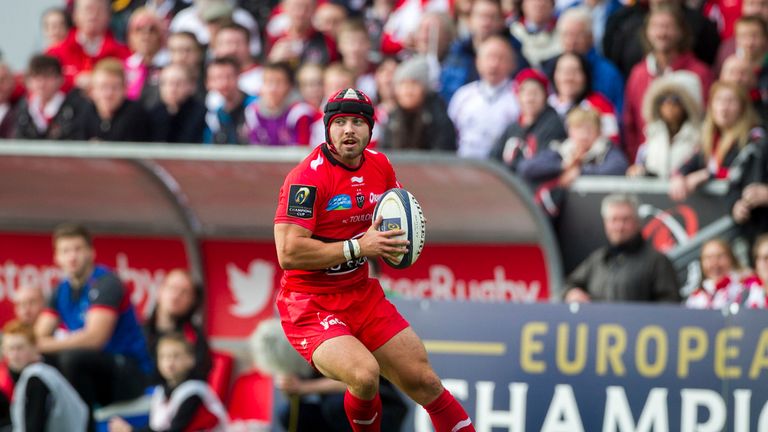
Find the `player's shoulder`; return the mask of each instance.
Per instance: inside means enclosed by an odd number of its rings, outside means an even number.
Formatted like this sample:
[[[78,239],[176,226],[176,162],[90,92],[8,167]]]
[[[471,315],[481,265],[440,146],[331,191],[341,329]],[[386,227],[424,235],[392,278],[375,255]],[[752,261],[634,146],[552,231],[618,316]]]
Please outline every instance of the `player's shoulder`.
[[[391,166],[391,162],[385,154],[374,149],[366,148],[364,151],[366,160],[376,165],[387,165]]]
[[[302,161],[293,168],[287,178],[311,178],[323,173],[322,172],[328,167],[327,155],[322,151],[323,143],[312,150],[309,155],[305,157]]]

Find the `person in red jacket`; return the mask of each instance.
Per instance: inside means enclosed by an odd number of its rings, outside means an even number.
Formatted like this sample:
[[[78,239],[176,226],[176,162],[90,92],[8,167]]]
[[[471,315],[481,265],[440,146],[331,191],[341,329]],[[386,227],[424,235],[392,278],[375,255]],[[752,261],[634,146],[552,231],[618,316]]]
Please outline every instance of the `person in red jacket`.
[[[73,86],[87,89],[90,84],[90,73],[97,62],[105,58],[113,57],[124,61],[130,54],[130,50],[124,45],[118,42],[108,30],[110,15],[109,4],[103,0],[76,0],[74,5],[73,18],[75,26],[64,41],[48,49],[47,54],[54,56],[61,61],[65,78],[64,86],[67,90]]]
[[[638,147],[644,140],[643,130],[645,123],[642,117],[642,106],[643,96],[653,80],[670,71],[685,70],[693,72],[700,80],[703,100],[705,100],[713,79],[711,70],[707,65],[696,59],[690,50],[691,36],[688,34],[684,16],[679,9],[668,5],[661,5],[649,14],[643,34],[648,51],[643,61],[633,67],[625,88],[625,106],[623,117],[625,130],[624,141],[624,148],[629,160],[634,160]]]

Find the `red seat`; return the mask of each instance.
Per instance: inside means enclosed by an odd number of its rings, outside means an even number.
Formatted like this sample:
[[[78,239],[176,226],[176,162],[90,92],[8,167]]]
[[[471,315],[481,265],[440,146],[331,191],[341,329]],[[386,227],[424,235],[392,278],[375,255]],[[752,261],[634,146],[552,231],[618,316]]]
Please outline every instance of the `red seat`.
[[[211,369],[208,376],[208,383],[219,398],[225,405],[229,394],[230,384],[232,379],[234,363],[234,357],[227,353],[215,351],[211,351]]]
[[[257,420],[265,422],[271,422],[273,401],[273,389],[271,377],[252,371],[238,377],[235,382],[231,393],[231,397],[228,406],[229,415],[232,420]]]

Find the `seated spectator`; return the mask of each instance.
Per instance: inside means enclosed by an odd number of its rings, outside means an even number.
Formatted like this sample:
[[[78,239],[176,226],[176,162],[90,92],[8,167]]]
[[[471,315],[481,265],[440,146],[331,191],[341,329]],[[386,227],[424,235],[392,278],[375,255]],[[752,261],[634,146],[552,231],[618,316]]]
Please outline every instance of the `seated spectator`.
[[[674,267],[667,257],[653,248],[641,235],[641,221],[638,213],[639,203],[635,196],[623,194],[613,194],[605,197],[602,202],[601,211],[606,235],[609,245],[598,249],[591,254],[568,276],[565,285],[564,296],[565,302],[580,302],[601,301],[612,302],[631,301],[654,302],[680,302],[679,289],[680,287]]]
[[[702,145],[699,151],[671,176],[669,194],[673,200],[682,201],[701,185],[711,179],[727,180],[729,184],[729,193],[727,199],[730,204],[735,203],[747,185],[761,180],[764,169],[763,162],[765,142],[765,130],[759,124],[745,90],[734,84],[718,82],[711,89],[708,110],[702,126]]]
[[[43,31],[44,39],[43,45],[46,50],[53,46],[62,43],[66,38],[73,26],[72,19],[65,9],[57,7],[53,7],[45,11],[42,16],[41,22]]]
[[[183,334],[194,348],[195,366],[192,374],[196,379],[206,380],[212,364],[211,352],[204,332],[201,326],[194,322],[195,315],[202,304],[202,290],[195,285],[188,271],[181,269],[174,269],[167,274],[158,288],[157,295],[157,302],[149,317],[144,325],[144,329],[150,353],[156,365],[158,365],[157,352],[158,341],[162,336],[174,333]],[[155,380],[161,380],[156,370]]]
[[[0,61],[0,139],[13,137],[16,121],[16,108],[12,98],[16,85],[12,71],[8,65]]]
[[[114,58],[123,61],[130,56],[130,50],[115,39],[108,29],[111,11],[108,3],[102,0],[74,0],[73,19],[75,26],[64,41],[49,48],[47,54],[59,59],[62,65],[67,89],[74,85],[83,89],[89,89],[91,81],[91,70],[101,60],[108,58]]]
[[[720,41],[716,24],[703,16],[700,11],[690,7],[684,1],[649,0],[631,3],[621,2],[627,5],[618,10],[609,17],[605,27],[603,42],[603,54],[616,65],[625,77],[629,76],[634,66],[640,63],[646,54],[644,46],[647,42],[637,35],[644,32],[642,28],[647,27],[647,19],[650,14],[658,9],[665,8],[680,16],[677,32],[681,32],[687,35],[686,39],[690,41],[693,54],[700,60],[708,65],[713,65]],[[665,65],[661,65],[660,71],[664,70]]]
[[[458,156],[484,159],[489,157],[494,145],[502,135],[509,124],[518,120],[520,113],[517,95],[513,91],[509,77],[515,67],[515,57],[514,52],[507,38],[499,36],[491,36],[479,46],[477,58],[477,68],[480,79],[460,87],[449,102],[448,113],[456,128],[458,139]]]
[[[541,156],[543,151],[549,149],[553,141],[563,141],[567,135],[562,121],[555,110],[547,104],[548,79],[540,72],[531,68],[522,70],[515,78],[515,90],[519,99],[520,109],[520,115],[516,122],[510,124],[495,144],[491,152],[493,158],[500,161],[507,167],[527,182],[534,190],[543,182],[550,179],[555,173],[542,173],[537,170],[537,158]]]
[[[247,144],[249,140],[245,123],[245,110],[247,106],[256,100],[254,96],[248,95],[238,88],[239,65],[236,60],[230,57],[213,59],[207,66],[206,79],[206,86],[209,92],[217,94],[222,103],[214,107],[209,106],[206,118],[206,129],[204,135],[204,142],[211,144]]]
[[[748,239],[754,239],[757,235],[768,232],[768,169],[765,165],[768,158],[768,150],[763,145],[763,166],[761,178],[748,180],[747,185],[744,189],[731,210],[732,217],[737,223],[742,225],[742,234]]]
[[[126,99],[140,102],[147,110],[157,104],[159,97],[156,91],[160,71],[169,61],[167,50],[162,49],[166,39],[165,27],[161,19],[148,9],[139,7],[131,15],[128,23],[127,34],[128,45],[132,55],[125,60],[126,88]]]
[[[712,74],[708,66],[695,58],[689,50],[690,40],[684,16],[677,6],[663,4],[651,10],[642,34],[649,47],[645,60],[634,66],[627,81],[625,99],[625,107],[623,111],[624,139],[624,148],[629,160],[634,160],[639,146],[645,139],[643,133],[645,125],[642,116],[642,104],[643,98],[651,82],[668,71],[687,70],[697,75],[701,82],[702,100],[707,93],[712,81]]]
[[[416,56],[399,65],[394,73],[395,96],[397,107],[390,114],[379,142],[381,148],[403,149],[456,151],[456,135],[454,126],[447,114],[447,107],[444,101],[429,87],[429,67],[426,58]]]
[[[233,8],[227,0],[193,0],[192,6],[179,11],[172,20],[169,28],[172,33],[187,32],[194,34],[199,44],[206,46],[211,43],[212,37],[211,27],[208,25],[208,21],[222,19],[226,21],[234,22],[248,29],[251,35],[250,42],[250,51],[252,56],[257,57],[262,54],[262,50],[259,27],[256,21],[252,15],[244,9],[239,7]]]
[[[429,81],[431,89],[438,89],[442,66],[441,65],[446,58],[452,43],[456,38],[456,30],[451,16],[445,12],[431,11],[427,11],[422,17],[417,30],[413,35],[413,41],[411,49],[415,55],[419,55],[423,56],[427,59],[429,66]]]
[[[39,287],[32,285],[22,285],[17,288],[15,296],[13,299],[14,311],[14,318],[20,322],[27,325],[34,326],[37,318],[43,310],[45,303],[45,298],[42,291]]]
[[[213,58],[231,57],[237,60],[241,71],[238,78],[238,87],[244,92],[255,97],[259,95],[263,84],[263,71],[261,67],[255,60],[249,51],[249,47],[251,35],[247,28],[235,23],[231,23],[223,26],[214,34],[214,39],[209,50]]]
[[[553,66],[552,80],[554,91],[548,98],[548,102],[563,119],[570,110],[579,106],[592,109],[600,114],[601,124],[601,132],[603,136],[619,144],[619,128],[615,108],[607,98],[598,92],[593,91],[590,68],[588,63],[584,57],[573,53],[565,53],[554,59]]]
[[[725,59],[720,73],[719,80],[725,82],[734,83],[747,90],[750,99],[761,123],[765,126],[765,121],[768,117],[768,95],[763,101],[763,91],[758,88],[759,82],[759,78],[748,60],[742,57],[737,54],[733,54]]]
[[[84,120],[84,138],[89,140],[106,141],[124,141],[143,142],[148,141],[151,135],[151,121],[145,109],[137,102],[127,100],[125,96],[125,74],[122,63],[114,59],[106,59],[99,62],[94,68],[91,79],[90,99],[92,104],[85,109]]]
[[[283,13],[287,19],[284,31],[274,35],[267,34],[268,50],[267,59],[271,62],[279,62],[284,61],[294,66],[307,62],[326,64],[337,61],[339,57],[335,42],[328,36],[318,31],[312,24],[312,18],[316,8],[317,0],[282,0]]]
[[[263,71],[263,85],[261,97],[245,109],[245,119],[249,142],[253,144],[275,146],[305,145],[309,144],[313,124],[322,118],[320,112],[304,102],[295,100],[293,73],[288,63],[271,63],[264,66]]]
[[[352,72],[355,78],[355,82],[353,87],[361,90],[366,94],[375,94],[376,90],[376,86],[374,76],[375,66],[369,57],[371,45],[367,30],[362,21],[347,21],[338,28],[338,48],[341,55],[343,65]]]
[[[561,53],[563,49],[560,45],[558,31],[556,24],[557,18],[554,12],[554,0],[521,0],[521,17],[510,26],[510,33],[522,44],[522,56],[534,67],[539,68],[544,61]]]
[[[325,70],[323,66],[315,63],[305,63],[296,71],[296,78],[298,90],[302,100],[316,109],[320,109],[324,101],[323,75]]]
[[[205,57],[205,50],[197,41],[193,33],[186,32],[171,33],[167,42],[167,47],[169,54],[169,64],[182,66],[190,70],[193,75],[196,85],[195,95],[201,100],[205,99],[206,94],[204,61]]]
[[[323,80],[324,101],[336,93],[341,89],[348,88],[353,88],[356,80],[355,75],[352,71],[341,63],[337,62],[327,66],[324,73]]]
[[[35,327],[38,348],[61,372],[77,391],[90,410],[96,404],[104,406],[117,401],[136,398],[143,393],[153,366],[142,331],[130,298],[130,293],[114,273],[105,267],[94,263],[94,250],[90,234],[83,227],[76,225],[61,225],[55,230],[53,236],[54,260],[64,275],[51,296],[48,307],[38,318]],[[54,338],[54,331],[61,326],[66,330],[67,334],[59,334]]]
[[[88,408],[71,384],[53,367],[43,363],[35,345],[36,339],[32,325],[13,319],[3,327],[2,348],[4,362],[2,367],[6,368],[12,380],[12,395],[10,407],[10,414],[14,430],[51,432],[64,431],[85,431],[88,424]]]
[[[194,97],[195,85],[193,74],[188,68],[178,65],[171,65],[164,67],[160,75],[159,90],[160,102],[150,110],[150,117],[152,121],[152,136],[151,141],[166,143],[202,143],[205,126],[206,109],[205,104]]]
[[[753,274],[744,280],[744,292],[741,299],[742,303],[747,307],[751,309],[768,309],[768,234],[764,233],[758,237],[755,241],[753,249],[753,257],[755,270]]]
[[[517,60],[512,66],[509,78],[514,70],[526,64],[519,54],[519,42],[513,39],[505,30],[501,8],[497,0],[474,0],[471,4],[468,19],[468,34],[460,37],[451,44],[448,52],[442,62],[439,90],[440,94],[446,102],[450,103],[456,91],[461,87],[480,78],[476,65],[478,52],[481,44],[492,36],[498,35],[510,40],[510,46],[514,49],[513,58]]]
[[[715,66],[715,73],[720,72],[725,59],[735,54],[749,63],[751,71],[758,71],[763,67],[766,55],[768,52],[768,23],[760,16],[753,15],[751,16],[742,16],[736,21],[735,28],[735,35],[733,38],[723,41],[718,52],[717,59]]]
[[[194,377],[195,361],[195,348],[182,333],[170,333],[160,337],[157,343],[158,370],[163,380],[162,384],[154,388],[150,405],[149,426],[144,428],[134,428],[119,416],[111,418],[108,427],[109,432],[140,432],[201,430],[212,431],[226,431],[229,421],[226,410],[219,398],[205,381]]]
[[[15,137],[22,139],[78,140],[85,139],[83,125],[86,102],[78,90],[62,91],[62,85],[64,80],[60,61],[54,57],[46,55],[37,55],[32,57],[27,68],[27,76],[26,80],[27,96],[20,102],[17,115]]]
[[[377,91],[375,95],[376,106],[375,107],[375,115],[376,121],[383,125],[386,125],[390,113],[396,109],[395,89],[393,81],[394,73],[399,63],[394,57],[386,57],[379,65],[375,74],[375,78]]]
[[[591,79],[590,86],[594,92],[599,92],[608,99],[616,110],[623,109],[624,87],[624,78],[614,64],[600,55],[595,48],[593,42],[593,35],[592,16],[587,6],[579,6],[567,10],[559,17],[557,25],[561,44],[564,53],[571,53],[583,56],[589,65]],[[554,62],[558,57],[545,61],[542,66],[549,76],[553,76]]]
[[[331,38],[333,41],[338,42],[338,37],[343,24],[347,21],[348,13],[345,5],[330,1],[325,1],[319,3],[312,17],[312,23],[315,29]]]
[[[742,277],[740,273],[740,266],[730,246],[724,239],[714,239],[706,242],[702,245],[700,259],[702,279],[701,283],[687,298],[685,304],[687,308],[700,309],[720,309],[728,307],[733,303],[739,303],[743,290]]]
[[[667,179],[699,150],[702,109],[700,83],[696,76],[686,71],[679,71],[664,75],[653,82],[644,96],[643,105],[643,113],[645,124],[645,141],[639,148],[636,162],[626,173],[630,176],[651,176]]]
[[[162,19],[166,27],[166,29],[174,17],[182,10],[190,6],[193,1],[187,0],[145,0],[144,5],[147,9],[151,10],[154,14]]]

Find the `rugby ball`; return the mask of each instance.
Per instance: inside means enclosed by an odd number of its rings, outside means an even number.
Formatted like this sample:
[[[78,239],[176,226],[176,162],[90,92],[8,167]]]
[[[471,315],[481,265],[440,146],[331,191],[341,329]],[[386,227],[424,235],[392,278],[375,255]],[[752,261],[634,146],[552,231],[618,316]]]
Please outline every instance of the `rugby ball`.
[[[411,193],[401,188],[393,188],[381,195],[374,210],[373,219],[377,220],[380,215],[382,220],[379,231],[387,231],[395,229],[401,229],[406,233],[395,238],[406,239],[410,242],[407,253],[399,255],[396,261],[383,258],[384,262],[394,268],[402,269],[410,266],[416,261],[422,252],[425,241],[426,228],[424,216],[420,205]]]

